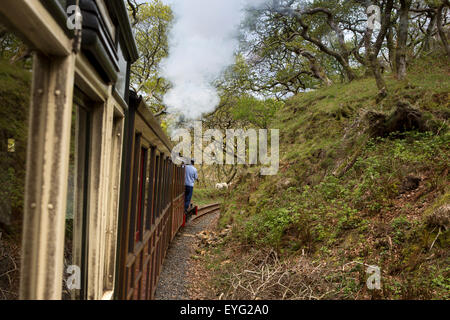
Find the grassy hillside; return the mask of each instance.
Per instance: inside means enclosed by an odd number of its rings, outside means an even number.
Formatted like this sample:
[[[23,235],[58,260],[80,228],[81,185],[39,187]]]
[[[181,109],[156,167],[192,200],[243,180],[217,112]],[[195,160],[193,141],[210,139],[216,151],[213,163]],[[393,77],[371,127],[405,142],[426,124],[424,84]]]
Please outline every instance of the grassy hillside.
[[[21,224],[25,178],[25,168],[26,150],[27,144],[29,99],[31,82],[31,73],[20,66],[12,65],[8,62],[0,59],[0,208],[3,210],[0,213],[0,223],[10,224]],[[14,152],[7,152],[8,146],[8,139],[13,139],[14,143]]]
[[[218,293],[232,299],[367,299],[371,298],[400,299],[450,298],[450,222],[449,163],[450,135],[448,124],[450,113],[450,69],[446,59],[429,58],[412,66],[407,80],[400,82],[386,75],[390,96],[380,103],[375,102],[377,91],[374,79],[368,78],[295,96],[277,113],[270,127],[280,129],[280,173],[271,177],[259,177],[257,167],[240,179],[233,191],[227,196],[220,221],[220,227],[232,224],[233,231],[223,244],[211,251],[208,259]],[[365,284],[369,276],[366,272],[369,265],[381,267],[381,290],[369,290]]]
[[[192,203],[201,207],[202,206],[207,205],[218,202],[221,202],[223,197],[225,193],[225,190],[219,190],[208,188],[195,187],[192,199]]]
[[[0,300],[7,299],[18,299],[20,260],[20,245],[24,195],[26,149],[27,145],[29,97],[31,82],[31,73],[20,66],[14,65],[0,59]],[[8,152],[7,139],[14,139],[15,145],[14,152]]]

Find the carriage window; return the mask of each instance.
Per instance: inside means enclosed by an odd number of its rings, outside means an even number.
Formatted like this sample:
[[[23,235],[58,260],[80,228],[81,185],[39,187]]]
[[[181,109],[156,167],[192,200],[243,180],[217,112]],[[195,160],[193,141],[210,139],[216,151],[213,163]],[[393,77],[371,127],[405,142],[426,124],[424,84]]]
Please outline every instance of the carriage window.
[[[88,164],[87,160],[89,155],[90,119],[88,111],[79,104],[74,103],[72,118],[69,171],[66,216],[65,245],[64,254],[64,278],[70,281],[63,281],[63,299],[82,299],[84,295],[85,272],[84,268],[87,254],[87,216]]]
[[[164,172],[165,177],[164,181],[165,181],[164,187],[163,200],[163,211],[165,211],[167,207],[168,201],[168,194],[169,194],[168,190],[169,174],[169,163],[168,158],[166,158],[164,167],[165,169],[165,174]]]
[[[117,52],[118,54],[119,70],[118,79],[116,83],[116,88],[121,97],[124,98],[126,93],[127,79],[128,72],[127,71],[128,67],[128,63],[124,56],[123,50],[122,49],[122,45],[119,43]]]
[[[160,179],[160,184],[158,204],[158,208],[159,208],[158,212],[158,216],[161,216],[164,209],[163,202],[164,198],[165,178],[165,160],[162,156],[161,160]]]
[[[115,117],[113,122],[112,139],[112,145],[110,175],[111,179],[109,188],[110,190],[110,194],[108,202],[108,211],[105,246],[104,251],[105,262],[104,283],[104,293],[112,292],[114,288],[114,282],[116,259],[116,248],[117,226],[118,221],[117,219],[119,196],[120,172],[120,168],[122,152],[122,139],[123,117]]]
[[[154,147],[152,147],[151,150],[148,162],[147,185],[148,185],[146,195],[146,201],[147,205],[146,214],[146,221],[145,226],[146,230],[150,230],[150,229],[154,222],[153,217],[153,209],[154,211],[153,204],[154,206],[153,196],[155,184],[155,167],[156,151]]]
[[[116,34],[116,28],[109,14],[108,7],[105,0],[96,0],[96,3],[105,24],[113,41],[115,40]]]
[[[137,242],[142,240],[143,233],[142,228],[144,224],[144,217],[143,212],[145,212],[144,208],[145,204],[145,193],[146,177],[147,155],[147,149],[141,147],[140,158],[140,165],[138,183],[139,188],[138,203],[137,213],[136,228],[135,232],[136,236],[135,239]]]
[[[156,156],[155,167],[155,181],[154,185],[155,191],[153,194],[153,208],[152,219],[153,223],[155,223],[158,216],[158,196],[159,192],[160,164],[160,155]]]
[[[157,213],[157,215],[158,219],[161,215],[162,211],[162,205],[164,182],[164,163],[165,163],[164,159],[164,155],[161,155],[160,158],[159,177],[159,182],[157,200],[157,209],[158,207]]]
[[[29,122],[29,105],[31,86],[31,50],[5,26],[3,26],[0,18],[0,299],[14,300],[19,297],[19,286],[15,279],[19,279],[20,261],[20,256],[15,248],[20,248],[24,207],[24,191],[26,176],[26,164]]]
[[[162,209],[161,212],[164,212],[166,205],[167,187],[167,159],[164,159],[163,170],[163,182],[164,180],[163,186],[162,201],[161,199],[162,204],[161,209]]]
[[[134,156],[132,176],[132,192],[131,201],[132,205],[131,210],[128,241],[129,245],[128,251],[132,253],[134,249],[134,245],[136,238],[136,232],[137,206],[139,190],[139,185],[138,181],[140,174],[140,166],[141,158],[140,154],[141,148],[141,134],[135,134],[134,151]]]
[[[171,172],[171,163],[169,158],[167,158],[166,163],[166,190],[165,203],[165,207],[166,209],[169,205],[170,201],[170,190]]]

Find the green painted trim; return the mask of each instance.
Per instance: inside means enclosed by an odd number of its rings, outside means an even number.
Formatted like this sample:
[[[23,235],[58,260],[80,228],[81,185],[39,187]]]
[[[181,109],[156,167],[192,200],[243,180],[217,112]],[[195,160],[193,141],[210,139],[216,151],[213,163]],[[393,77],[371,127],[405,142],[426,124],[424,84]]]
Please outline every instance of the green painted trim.
[[[109,0],[106,4],[110,5],[118,21],[123,41],[124,39],[124,44],[131,63],[135,62],[139,58],[139,54],[133,31],[131,25],[128,14],[128,11],[126,6],[124,0]]]
[[[74,35],[74,30],[69,30],[67,27],[67,15],[65,10],[57,0],[40,0],[41,3],[54,18],[64,31],[70,38],[73,38],[75,34]]]
[[[115,65],[106,51],[99,37],[96,32],[92,31],[88,32],[88,28],[83,31],[83,39],[82,44],[83,51],[88,52],[98,61],[100,65],[102,70],[106,75],[109,79],[113,83],[117,81],[118,77],[118,71]],[[89,45],[85,44],[89,42]],[[84,47],[83,45],[84,41]]]

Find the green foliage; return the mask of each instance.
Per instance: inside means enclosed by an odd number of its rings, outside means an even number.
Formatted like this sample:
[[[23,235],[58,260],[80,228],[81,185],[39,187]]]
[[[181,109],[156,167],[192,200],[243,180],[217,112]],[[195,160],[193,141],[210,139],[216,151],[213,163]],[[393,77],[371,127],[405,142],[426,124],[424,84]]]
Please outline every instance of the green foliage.
[[[269,123],[273,118],[275,114],[280,108],[283,104],[283,103],[274,99],[260,100],[254,97],[250,96],[242,96],[238,101],[236,105],[233,109],[232,113],[235,119],[247,122],[258,128],[267,128]]]
[[[140,55],[138,61],[133,64],[131,70],[131,84],[136,91],[144,96],[152,109],[155,113],[165,109],[162,103],[162,99],[170,86],[168,82],[161,77],[159,68],[162,60],[168,56],[168,34],[170,25],[173,19],[173,15],[170,6],[166,5],[160,0],[153,0],[140,5],[133,25],[135,33],[135,37]]]
[[[29,96],[31,81],[31,74],[27,71],[18,66],[12,65],[5,61],[0,60],[0,185],[1,201],[6,203],[10,206],[13,220],[21,219],[23,208],[23,199],[25,180],[25,167],[28,127],[28,114]],[[15,139],[15,153],[7,152],[7,143],[8,139]]]
[[[204,189],[196,187],[193,194],[192,201],[195,205],[197,205],[201,206],[221,201],[226,191],[224,190],[219,190],[208,188],[209,189]]]
[[[272,177],[258,177],[251,171],[230,197],[230,205],[222,213],[222,222],[232,223],[236,242],[257,247],[270,247],[288,255],[303,252],[314,259],[337,268],[354,260],[378,265],[396,276],[384,279],[382,296],[390,298],[427,298],[443,296],[449,275],[441,269],[431,272],[426,268],[443,264],[447,256],[448,230],[438,236],[439,228],[426,225],[426,217],[448,201],[448,177],[450,134],[444,125],[448,107],[447,97],[450,87],[446,69],[438,61],[434,67],[430,61],[417,62],[420,71],[425,66],[434,73],[419,72],[411,68],[408,85],[388,80],[395,88],[395,95],[378,104],[373,97],[377,90],[373,79],[362,79],[346,85],[337,84],[329,88],[294,96],[276,112],[269,127],[280,128],[281,136],[280,173]],[[435,121],[440,129],[432,132],[415,132],[395,133],[383,138],[370,139],[366,132],[367,124],[363,120],[365,111],[373,109],[389,112],[399,99],[406,99],[427,115],[427,121]],[[336,280],[341,294],[349,298],[355,297],[364,286],[365,273],[363,267],[356,277],[346,276]],[[405,191],[404,183],[410,175],[423,177],[418,190]],[[432,242],[437,238],[433,250],[434,256],[429,252]],[[405,277],[396,277],[405,272]]]
[[[16,57],[16,58],[20,56],[26,52],[28,48],[21,40],[0,23],[0,60],[8,61]],[[27,61],[27,67],[29,67],[29,61]]]
[[[445,291],[450,292],[450,277],[444,277],[444,275],[440,274],[442,275],[439,275],[435,278],[432,281],[433,285],[445,290]],[[450,272],[450,268],[447,268],[447,273],[449,273]],[[444,298],[443,296],[442,298]]]
[[[409,229],[411,225],[407,218],[403,216],[401,216],[396,218],[392,221],[391,225],[393,229],[393,235],[394,235],[393,239],[395,243],[399,244],[406,240],[406,236],[405,231]]]
[[[245,236],[247,241],[254,242],[258,244],[264,244],[278,247],[281,243],[282,237],[287,228],[290,226],[293,220],[292,213],[286,208],[274,209],[268,210],[264,210],[261,214],[255,215],[245,224]]]
[[[402,184],[407,175],[413,172],[418,172],[422,170],[426,170],[432,162],[437,171],[442,170],[448,163],[450,134],[436,135],[429,132],[425,133],[411,132],[403,134],[402,139],[395,138],[396,135],[386,138],[378,138],[368,142],[363,153],[357,160],[353,168],[347,175],[355,180],[353,196],[356,201],[355,204],[360,208],[365,207],[374,212],[378,212],[384,207],[388,206],[392,198],[398,195],[401,191]]]

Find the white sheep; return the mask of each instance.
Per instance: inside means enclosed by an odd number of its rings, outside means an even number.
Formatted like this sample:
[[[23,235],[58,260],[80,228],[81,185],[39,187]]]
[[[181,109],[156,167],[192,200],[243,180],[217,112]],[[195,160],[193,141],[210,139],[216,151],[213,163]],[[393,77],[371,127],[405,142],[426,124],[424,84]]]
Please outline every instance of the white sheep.
[[[226,183],[217,183],[215,187],[216,189],[220,190],[224,189],[228,189],[228,184]]]

